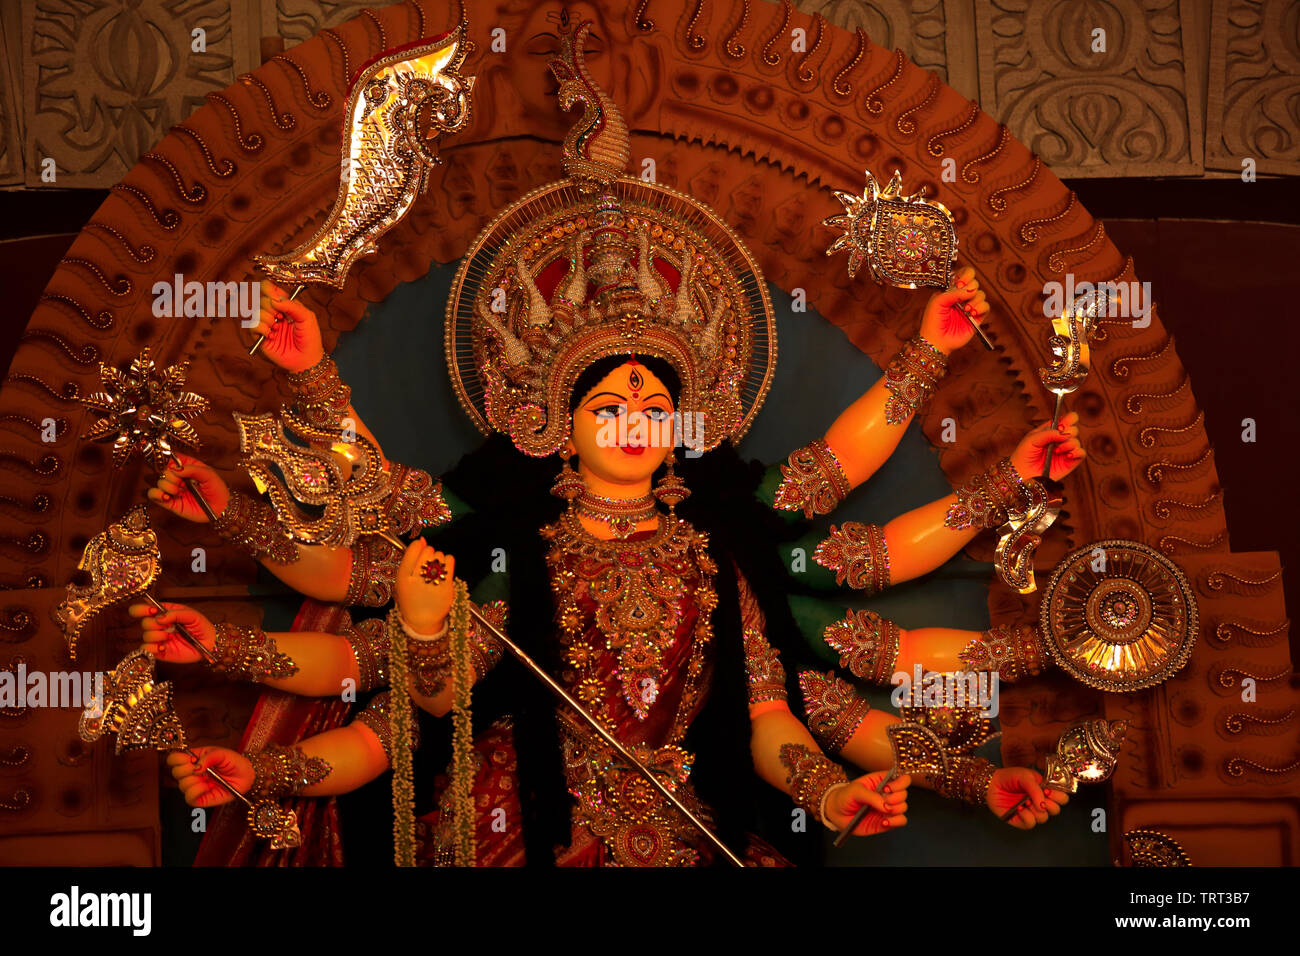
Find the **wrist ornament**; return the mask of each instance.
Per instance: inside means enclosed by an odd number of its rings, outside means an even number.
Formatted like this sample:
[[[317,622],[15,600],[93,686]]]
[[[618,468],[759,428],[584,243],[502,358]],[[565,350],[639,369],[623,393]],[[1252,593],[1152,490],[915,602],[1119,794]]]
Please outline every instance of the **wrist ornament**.
[[[885,372],[885,386],[891,394],[885,405],[886,424],[895,425],[902,424],[924,404],[937,388],[947,370],[947,357],[918,334],[907,342],[891,360]]]
[[[272,507],[268,504],[232,490],[226,507],[212,524],[213,530],[224,540],[233,544],[255,559],[266,558],[280,564],[291,564],[299,559],[298,546],[288,535],[280,524]]]
[[[1024,677],[1037,675],[1048,665],[1040,634],[1036,628],[1027,624],[999,625],[989,629],[968,643],[958,656],[968,670],[997,672],[1001,681],[1014,682]]]
[[[365,535],[358,538],[351,548],[351,561],[348,590],[344,599],[345,605],[361,605],[369,607],[382,607],[392,601],[395,577],[403,554],[402,550],[378,535]]]
[[[391,763],[392,759],[392,695],[388,690],[374,696],[354,717],[354,722],[364,724],[377,736],[386,755]],[[418,722],[412,713],[409,723],[409,749],[413,752],[419,747],[420,739]],[[411,704],[409,696],[404,696],[409,711]]]
[[[888,685],[895,671],[901,636],[899,625],[868,609],[849,609],[844,619],[824,627],[823,638],[827,645],[839,653],[839,664],[850,671],[853,675],[873,684]]]
[[[958,501],[947,510],[944,525],[952,530],[961,531],[973,527],[984,529],[997,528],[1007,521],[1010,512],[1024,513],[1035,500],[1034,487],[1039,483],[1033,479],[1022,479],[1008,458],[1004,458],[986,473],[975,476],[955,490]]]
[[[275,640],[259,628],[239,626],[223,623],[216,626],[213,670],[231,679],[242,679],[258,682],[265,678],[282,679],[296,674],[299,669],[295,662],[286,654],[279,652]]]
[[[308,422],[319,427],[339,428],[350,404],[351,389],[340,379],[335,362],[326,354],[312,367],[301,372],[289,373],[288,382],[296,407]]]
[[[365,692],[388,684],[388,665],[389,647],[386,627],[382,618],[372,618],[344,628],[340,632],[348,643],[357,665],[359,675],[358,690]]]
[[[848,783],[847,774],[839,764],[801,744],[787,743],[781,746],[779,753],[780,762],[786,771],[790,794],[796,806],[818,819],[823,819],[824,801],[829,790],[836,786]]]
[[[988,789],[993,775],[997,768],[985,758],[963,756],[949,758],[947,772],[939,782],[936,789],[940,794],[950,799],[976,806],[985,806]]]
[[[828,514],[848,495],[852,488],[835,453],[824,439],[818,439],[791,453],[780,469],[782,479],[774,495],[774,506],[777,510],[802,511],[806,518]]]
[[[321,757],[309,757],[297,746],[268,745],[263,750],[245,755],[254,768],[254,781],[246,796],[253,803],[263,800],[281,799],[295,795],[305,788],[321,782],[332,772],[332,766]]]

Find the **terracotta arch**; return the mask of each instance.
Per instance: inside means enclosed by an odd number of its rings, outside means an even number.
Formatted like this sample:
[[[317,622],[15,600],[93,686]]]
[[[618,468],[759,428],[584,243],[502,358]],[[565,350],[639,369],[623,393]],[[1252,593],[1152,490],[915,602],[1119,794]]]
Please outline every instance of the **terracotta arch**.
[[[1035,371],[1047,360],[1043,289],[1051,281],[1138,281],[1133,266],[1071,192],[996,120],[901,54],[813,17],[759,0],[596,0],[579,5],[596,16],[607,42],[593,67],[625,106],[636,162],[653,159],[657,178],[710,202],[746,238],[772,282],[795,289],[879,364],[912,333],[921,295],[848,282],[842,261],[821,254],[831,235],[817,223],[837,209],[830,188],[857,188],[864,168],[902,171],[910,192],[925,187],[956,212],[963,259],[978,268],[993,300],[995,353],[965,349],[921,425],[933,442],[949,417],[962,436],[955,446],[936,444],[944,472],[956,483],[1051,412]],[[112,471],[105,449],[75,440],[88,422],[74,397],[96,388],[96,362],[123,363],[148,344],[164,362],[191,361],[190,385],[213,400],[201,427],[207,458],[231,461],[237,448],[230,411],[271,405],[279,397],[262,364],[248,361],[231,318],[166,319],[152,314],[152,284],[178,273],[204,282],[249,276],[252,253],[294,246],[318,224],[336,194],[340,111],[348,75],[379,50],[447,29],[459,16],[441,3],[408,1],[356,17],[276,57],[221,92],[158,143],[118,184],[70,249],[32,315],[0,395],[0,583],[7,591],[0,627],[33,656],[56,659],[62,642],[47,622],[86,540],[139,498],[143,470]],[[1090,463],[1067,482],[1068,510],[1038,553],[1040,578],[1068,549],[1102,537],[1137,538],[1169,554],[1188,571],[1202,600],[1203,637],[1189,667],[1163,687],[1121,699],[1094,694],[1060,679],[1014,689],[1004,716],[1007,758],[1024,764],[1053,742],[1062,723],[1090,711],[1129,718],[1134,728],[1111,794],[1121,816],[1110,826],[1116,856],[1129,823],[1176,831],[1196,862],[1214,862],[1223,847],[1199,831],[1207,800],[1247,799],[1259,819],[1277,825],[1279,854],[1295,853],[1294,801],[1281,800],[1295,748],[1286,738],[1230,734],[1231,692],[1220,679],[1226,667],[1262,678],[1289,669],[1277,556],[1232,554],[1213,457],[1191,386],[1156,307],[1146,328],[1115,319],[1098,336],[1092,376],[1072,404],[1082,416]],[[533,4],[466,0],[476,51],[465,69],[479,76],[474,126],[447,145],[430,191],[341,291],[304,293],[327,324],[328,347],[398,285],[456,258],[497,208],[558,174],[555,147],[568,125],[558,112],[531,109],[540,61],[537,51],[492,52],[490,29],[505,26],[508,44],[522,43]],[[203,528],[159,519],[168,567],[183,567]],[[212,552],[207,579],[237,592],[254,578],[245,560]],[[989,600],[994,620],[1022,619],[1036,607],[994,583]],[[1274,711],[1297,703],[1281,676],[1261,691]],[[793,53],[786,39],[795,26],[808,31],[808,52]],[[57,441],[42,442],[43,419],[56,418]],[[46,811],[36,805],[21,824],[36,828]],[[1195,812],[1176,799],[1181,791],[1199,798]]]

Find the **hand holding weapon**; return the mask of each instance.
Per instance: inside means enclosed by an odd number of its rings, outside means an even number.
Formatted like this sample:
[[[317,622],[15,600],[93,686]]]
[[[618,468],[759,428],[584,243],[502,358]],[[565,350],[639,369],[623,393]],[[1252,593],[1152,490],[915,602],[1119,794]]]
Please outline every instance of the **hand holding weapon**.
[[[865,261],[875,281],[899,288],[913,289],[923,287],[950,290],[953,286],[953,271],[956,261],[957,238],[952,212],[940,202],[924,199],[921,193],[903,196],[901,174],[896,170],[883,191],[871,172],[866,170],[866,187],[861,196],[838,190],[833,193],[844,206],[844,213],[823,220],[823,225],[844,231],[825,251],[828,256],[842,249],[849,251],[848,274],[853,279]],[[961,304],[953,304],[966,319],[987,350],[993,350],[993,345],[979,324]]]
[[[378,239],[401,221],[428,186],[430,170],[441,162],[436,152],[439,138],[463,130],[470,123],[473,77],[462,77],[458,71],[474,45],[466,38],[467,26],[463,21],[455,31],[382,55],[351,81],[344,113],[342,176],[336,200],[324,223],[310,239],[285,255],[257,255],[254,260],[272,280],[295,286],[288,300],[294,300],[310,281],[341,289],[356,258],[376,252]],[[255,354],[266,339],[260,335],[248,353]]]

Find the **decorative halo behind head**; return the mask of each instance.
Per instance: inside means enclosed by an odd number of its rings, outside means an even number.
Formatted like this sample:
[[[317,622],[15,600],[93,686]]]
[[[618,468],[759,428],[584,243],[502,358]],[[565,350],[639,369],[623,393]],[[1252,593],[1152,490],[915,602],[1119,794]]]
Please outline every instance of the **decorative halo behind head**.
[[[559,82],[559,101],[566,110],[581,102],[584,112],[564,141],[564,167],[569,178],[535,189],[502,211],[473,242],[456,275],[448,302],[446,348],[450,374],[463,407],[480,429],[506,432],[521,451],[539,457],[559,451],[570,434],[569,396],[580,373],[594,361],[610,355],[640,353],[658,356],[671,364],[681,378],[682,443],[701,452],[744,434],[767,394],[776,358],[774,314],[761,272],[741,240],[711,209],[683,193],[625,175],[630,148],[627,126],[613,101],[592,82],[581,56],[590,21],[561,32],[562,50],[549,66]]]

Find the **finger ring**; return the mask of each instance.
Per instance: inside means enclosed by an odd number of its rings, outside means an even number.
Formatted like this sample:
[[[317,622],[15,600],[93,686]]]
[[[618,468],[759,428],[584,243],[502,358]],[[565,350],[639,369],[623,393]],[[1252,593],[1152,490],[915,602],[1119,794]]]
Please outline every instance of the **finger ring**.
[[[436,559],[431,559],[422,565],[421,570],[421,574],[424,580],[429,583],[435,585],[441,584],[447,578],[447,570],[443,562]]]

